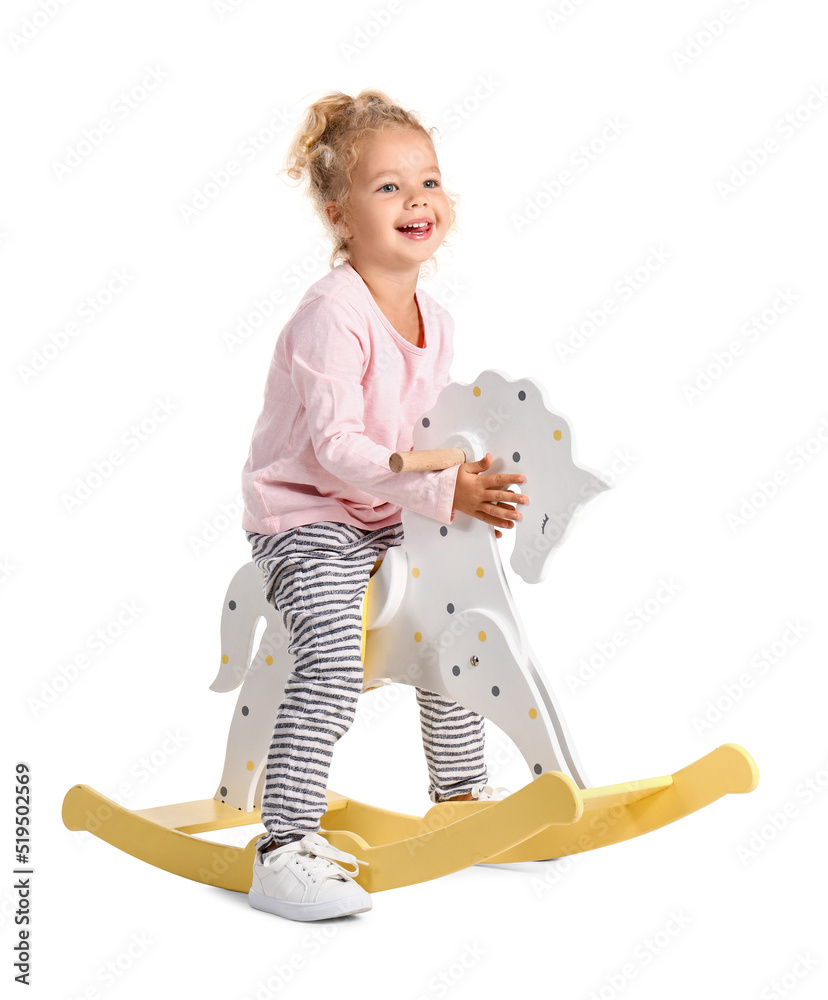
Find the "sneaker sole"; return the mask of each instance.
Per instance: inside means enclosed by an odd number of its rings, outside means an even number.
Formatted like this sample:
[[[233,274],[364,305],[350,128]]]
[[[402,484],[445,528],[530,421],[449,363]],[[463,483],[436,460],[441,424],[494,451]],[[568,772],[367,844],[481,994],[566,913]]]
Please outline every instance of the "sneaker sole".
[[[342,898],[318,903],[300,903],[277,899],[251,890],[247,893],[249,905],[257,909],[294,920],[311,921],[366,912],[372,909],[372,902],[369,897],[366,902],[365,896],[353,894]]]

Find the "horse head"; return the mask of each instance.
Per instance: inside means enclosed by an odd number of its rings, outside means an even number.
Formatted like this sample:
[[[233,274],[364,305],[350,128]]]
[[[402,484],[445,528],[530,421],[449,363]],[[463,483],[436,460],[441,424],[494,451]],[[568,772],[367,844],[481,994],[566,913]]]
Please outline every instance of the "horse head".
[[[573,457],[573,440],[568,421],[550,407],[544,386],[532,378],[512,379],[499,370],[485,370],[471,383],[453,382],[443,389],[432,409],[422,416],[412,433],[415,450],[438,448],[462,448],[469,461],[477,461],[490,451],[494,460],[488,472],[516,471],[526,475],[526,492],[531,498],[531,504],[520,508],[523,518],[515,523],[515,542],[511,560],[512,569],[528,584],[545,580],[552,555],[568,534],[569,526],[584,504],[611,486],[596,474],[575,464]]]

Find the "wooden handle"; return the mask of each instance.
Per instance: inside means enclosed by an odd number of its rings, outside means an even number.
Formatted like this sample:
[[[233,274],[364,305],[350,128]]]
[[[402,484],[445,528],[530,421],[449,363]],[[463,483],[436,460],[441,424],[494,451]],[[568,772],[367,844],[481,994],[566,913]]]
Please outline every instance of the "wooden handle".
[[[390,457],[389,465],[394,473],[413,471],[441,470],[455,465],[464,464],[467,460],[464,450],[457,448],[435,449],[393,453]]]

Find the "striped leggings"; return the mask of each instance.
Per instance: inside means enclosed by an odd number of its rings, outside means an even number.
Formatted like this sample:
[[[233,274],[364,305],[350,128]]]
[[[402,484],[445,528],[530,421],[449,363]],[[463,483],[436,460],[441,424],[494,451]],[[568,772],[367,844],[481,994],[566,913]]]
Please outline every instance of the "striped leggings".
[[[267,762],[260,816],[267,832],[256,841],[257,850],[319,832],[321,819],[327,808],[326,789],[334,745],[353,723],[363,681],[362,654],[362,602],[375,561],[404,538],[401,523],[370,531],[339,522],[321,521],[268,536],[247,531],[254,561],[263,572],[265,597],[280,613],[290,639],[287,650],[295,659],[276,718]],[[432,692],[416,688],[423,743],[430,780],[428,795],[434,803],[481,788],[489,781],[484,760],[484,718]]]

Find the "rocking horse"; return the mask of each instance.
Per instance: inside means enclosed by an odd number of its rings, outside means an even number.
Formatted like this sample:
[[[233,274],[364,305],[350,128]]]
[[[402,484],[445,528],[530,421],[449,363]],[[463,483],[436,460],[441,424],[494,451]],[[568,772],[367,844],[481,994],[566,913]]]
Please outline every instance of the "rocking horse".
[[[532,781],[504,799],[438,802],[423,816],[402,814],[348,798],[329,789],[320,832],[330,843],[367,863],[354,877],[369,893],[429,880],[477,864],[505,864],[557,858],[624,841],[678,820],[728,794],[753,791],[759,779],[751,754],[735,744],[724,744],[673,774],[602,787],[591,787],[556,700],[531,647],[511,595],[491,526],[458,512],[450,526],[403,509],[404,543],[389,549],[373,568],[363,603],[363,692],[392,683],[415,685],[437,692],[488,718],[510,737],[528,766]],[[73,785],[64,798],[62,817],[69,830],[86,830],[135,857],[186,878],[242,892],[249,890],[257,833],[243,850],[191,835],[259,822],[266,760],[274,720],[293,664],[280,614],[264,598],[261,571],[250,561],[236,572],[226,593],[221,622],[222,663],[210,690],[223,693],[241,687],[230,728],[223,772],[214,797],[140,810],[125,809],[87,785]],[[391,455],[391,470],[408,476],[494,455],[493,473],[505,467],[525,473],[533,501],[514,528],[513,570],[527,583],[544,581],[552,558],[585,503],[610,486],[597,475],[574,464],[572,435],[567,421],[550,408],[544,388],[532,378],[513,380],[491,369],[471,383],[450,383],[413,431],[413,451]],[[255,633],[262,617],[266,627],[254,652]]]

